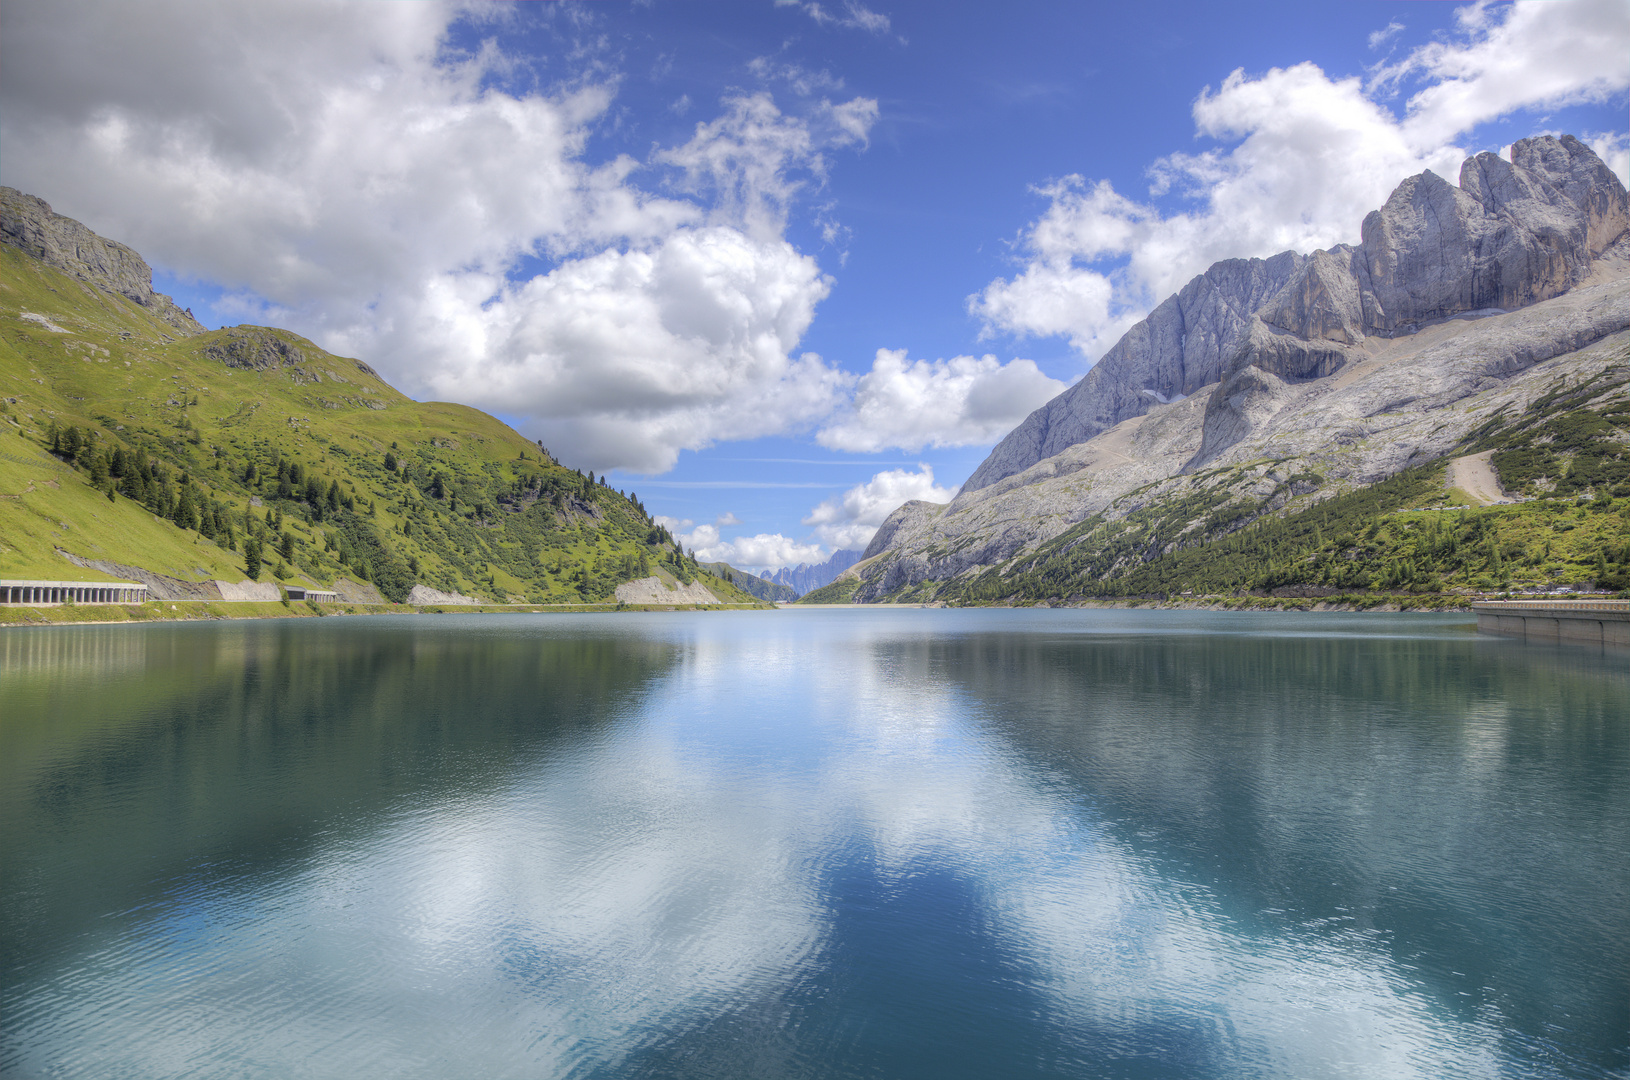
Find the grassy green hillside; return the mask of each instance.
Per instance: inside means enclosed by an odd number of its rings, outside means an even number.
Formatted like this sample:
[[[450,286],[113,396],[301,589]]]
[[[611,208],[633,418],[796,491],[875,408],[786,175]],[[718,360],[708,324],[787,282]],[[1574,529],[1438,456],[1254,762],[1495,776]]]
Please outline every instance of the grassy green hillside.
[[[1488,452],[1504,486],[1525,501],[1491,506],[1464,506],[1462,493],[1447,487],[1444,460],[1410,469],[1379,483],[1325,498],[1320,476],[1300,474],[1286,477],[1281,490],[1253,504],[1237,501],[1226,476],[1191,500],[1155,502],[1115,521],[1088,518],[1027,555],[975,574],[900,590],[891,600],[986,603],[1262,594],[1301,596],[1452,595],[1593,586],[1614,591],[1630,587],[1630,362],[1589,384],[1560,388],[1520,416],[1496,416],[1454,453]],[[839,583],[804,598],[804,602],[845,602]]]
[[[186,580],[253,578],[258,552],[260,580],[329,585],[339,579],[371,582],[388,600],[401,601],[415,583],[500,601],[573,602],[605,600],[623,581],[653,575],[686,582],[704,573],[649,516],[636,499],[557,463],[547,452],[491,416],[454,403],[414,403],[358,361],[337,357],[286,331],[245,326],[183,337],[132,302],[62,275],[10,246],[0,246],[0,578],[109,577],[73,566],[59,552],[127,564]],[[710,574],[706,579],[722,600],[752,602],[753,597]]]
[[[810,592],[799,598],[798,603],[808,605],[840,604],[851,603],[860,583],[860,579],[855,577],[840,577],[826,585]]]

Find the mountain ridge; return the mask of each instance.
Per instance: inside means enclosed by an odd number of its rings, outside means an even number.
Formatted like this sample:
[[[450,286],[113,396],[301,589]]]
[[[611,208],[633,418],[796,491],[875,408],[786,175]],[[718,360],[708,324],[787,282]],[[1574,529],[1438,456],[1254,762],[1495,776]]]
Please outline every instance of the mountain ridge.
[[[0,578],[138,578],[164,600],[217,600],[282,583],[335,590],[346,603],[405,602],[417,594],[532,603],[610,602],[618,585],[653,577],[680,590],[697,580],[725,603],[753,603],[755,598],[690,559],[635,498],[554,460],[545,449],[487,414],[455,403],[413,402],[360,360],[333,355],[291,331],[254,325],[207,330],[151,286],[151,270],[140,255],[51,210],[45,201],[7,188],[0,195]]]
[[[125,245],[100,236],[79,221],[56,213],[45,200],[8,186],[0,187],[0,243],[10,244],[42,262],[79,280],[122,296],[148,310],[182,336],[203,333],[207,329],[168,296],[153,289],[151,268],[137,252]]]
[[[1560,294],[1588,277],[1592,264],[1630,226],[1630,205],[1624,187],[1588,147],[1571,135],[1523,139],[1513,145],[1511,163],[1485,152],[1464,161],[1458,188],[1428,171],[1402,181],[1381,208],[1365,215],[1359,246],[1343,245],[1305,255],[1289,251],[1264,259],[1230,259],[1214,264],[1166,300],[1118,341],[1081,381],[1035,411],[995,447],[962,487],[975,492],[1179,395],[1187,397],[1252,365],[1283,378],[1306,378],[1348,361],[1365,338],[1415,333],[1431,322],[1490,309],[1511,310]]]
[[[1459,189],[1428,173],[1407,179],[1365,221],[1361,246],[1214,264],[1122,338],[1088,376],[1034,413],[994,450],[949,505],[906,504],[887,519],[852,576],[856,601],[927,597],[943,582],[1023,559],[1083,521],[1116,521],[1162,504],[1202,508],[1156,539],[1156,553],[1301,502],[1325,499],[1449,453],[1493,416],[1515,416],[1565,383],[1607,379],[1630,359],[1630,214],[1624,187],[1582,142],[1566,137],[1522,140],[1509,163],[1488,154],[1466,160]]]
[[[773,574],[762,572],[760,578],[793,589],[793,599],[825,586],[862,558],[862,552],[854,549],[839,549],[819,564],[801,563],[794,567],[782,567]]]

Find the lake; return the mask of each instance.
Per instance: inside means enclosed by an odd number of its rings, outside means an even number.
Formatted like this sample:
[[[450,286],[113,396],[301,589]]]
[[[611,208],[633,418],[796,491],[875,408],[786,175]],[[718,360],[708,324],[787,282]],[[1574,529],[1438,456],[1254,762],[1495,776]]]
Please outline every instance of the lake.
[[[1477,636],[1467,616],[912,609],[354,618],[0,630],[0,1073],[20,1077],[921,1077],[1624,1077],[1630,1068],[1630,657]]]

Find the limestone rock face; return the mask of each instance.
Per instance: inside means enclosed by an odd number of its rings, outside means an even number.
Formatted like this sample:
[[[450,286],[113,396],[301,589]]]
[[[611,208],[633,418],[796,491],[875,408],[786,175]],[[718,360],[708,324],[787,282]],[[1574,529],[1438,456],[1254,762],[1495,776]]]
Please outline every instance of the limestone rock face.
[[[1577,139],[1543,137],[1516,143],[1510,162],[1484,154],[1466,161],[1458,187],[1428,173],[1406,180],[1365,223],[1361,245],[1216,264],[1124,336],[1085,379],[1041,408],[996,448],[948,507],[908,503],[886,521],[857,567],[857,602],[875,601],[992,566],[1022,567],[1024,558],[1082,522],[1113,523],[1149,507],[1236,506],[1253,513],[1375,482],[1448,453],[1493,416],[1518,414],[1563,387],[1615,386],[1630,358],[1630,199],[1616,177]],[[1181,531],[1204,527],[1206,508]]]
[[[442,591],[422,584],[415,584],[409,593],[406,602],[411,605],[476,605],[484,603],[482,599],[461,594]],[[348,599],[342,595],[341,599]]]
[[[178,332],[188,335],[202,332],[206,329],[165,295],[152,289],[152,270],[136,252],[122,244],[102,238],[78,221],[55,213],[44,200],[9,187],[0,187],[0,242],[15,246],[41,261],[80,280],[125,297],[147,309]]]
[[[1223,486],[1240,502],[1287,499],[1313,491],[1299,486],[1297,477],[1318,473],[1325,493],[1379,481],[1404,468],[1444,456],[1493,415],[1518,415],[1559,387],[1608,380],[1630,363],[1630,237],[1607,274],[1567,293],[1516,312],[1446,321],[1412,336],[1372,340],[1362,359],[1328,377],[1293,383],[1249,364],[1211,393],[1160,406],[984,488],[962,492],[948,507],[896,511],[889,540],[858,568],[857,602],[874,602],[926,581],[943,581],[1023,556],[1093,516],[1112,522],[1162,502],[1186,500]]]
[[[921,500],[912,500],[897,508],[886,518],[861,556],[862,561],[887,549],[896,534],[902,529],[914,530],[943,511],[945,506]]]
[[[238,602],[256,601],[261,602],[278,602],[283,596],[275,582],[262,582],[242,579],[237,582],[215,580],[209,583],[214,585],[222,600]]]
[[[653,605],[681,604],[688,605],[712,605],[722,603],[701,581],[694,581],[687,585],[665,583],[660,577],[652,576],[618,585],[615,591],[615,598],[618,603]]]
[[[1501,256],[1508,262],[1527,254],[1518,246],[1513,249],[1509,224],[1485,215],[1480,201],[1428,171],[1402,182],[1381,210],[1368,214],[1362,228],[1363,242],[1354,261],[1361,278],[1366,326],[1385,335],[1411,332],[1425,322],[1464,311],[1521,306],[1502,272]],[[1526,283],[1527,276],[1511,266],[1513,283]]]
[[[1202,426],[1201,444],[1189,468],[1211,462],[1222,452],[1266,425],[1286,405],[1295,398],[1290,385],[1274,373],[1256,365],[1247,365],[1227,378],[1207,400]]]
[[[1630,225],[1630,197],[1609,168],[1586,146],[1570,134],[1559,139],[1541,138],[1521,140],[1512,147],[1513,165],[1539,175],[1551,186],[1564,195],[1585,214],[1588,248],[1595,255],[1601,255]]]
[[[1266,324],[1311,339],[1355,345],[1365,337],[1362,299],[1357,281],[1351,271],[1350,258],[1344,249],[1329,252],[1318,251],[1308,258],[1297,275],[1261,310],[1260,317]]]
[[[1210,386],[1222,396],[1208,415],[1217,423],[1190,463],[1196,468],[1255,429],[1245,418],[1270,416],[1244,401],[1264,402],[1268,380],[1241,372],[1251,366],[1283,382],[1325,378],[1341,367],[1363,361],[1357,349],[1369,339],[1412,335],[1437,322],[1467,314],[1513,311],[1562,294],[1586,281],[1595,264],[1630,228],[1630,197],[1617,178],[1588,147],[1571,136],[1544,136],[1515,143],[1511,162],[1485,153],[1464,162],[1458,187],[1428,171],[1406,180],[1363,222],[1359,246],[1342,245],[1307,256],[1288,251],[1270,259],[1231,260],[1215,264],[1128,332],[1081,381],[1033,413],[993,450],[964,486],[964,492],[982,489],[1163,404]]]
[[[1129,417],[1142,415],[1161,401],[1188,395],[1220,379],[1225,365],[1249,334],[1254,312],[1285,289],[1306,260],[1300,254],[1286,252],[1269,259],[1237,259],[1216,263],[1129,331],[1081,381],[1030,415],[994,449],[963,487],[967,490],[979,489],[1109,429]]]

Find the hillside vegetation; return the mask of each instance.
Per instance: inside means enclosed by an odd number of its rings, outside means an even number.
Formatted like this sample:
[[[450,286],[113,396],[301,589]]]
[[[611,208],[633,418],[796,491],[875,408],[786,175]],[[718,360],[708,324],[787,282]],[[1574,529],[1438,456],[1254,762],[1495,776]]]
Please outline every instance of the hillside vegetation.
[[[607,600],[621,582],[651,576],[685,584],[705,573],[646,512],[636,497],[559,464],[543,449],[485,413],[457,404],[414,402],[388,385],[365,363],[332,355],[288,331],[245,326],[186,336],[126,298],[66,276],[10,246],[0,246],[0,578],[90,579],[120,576],[70,565],[63,555],[129,565],[188,581],[248,578],[327,586],[401,602],[415,583],[501,602],[566,603]],[[754,602],[726,579],[707,573],[710,588],[726,601]]]
[[[1284,474],[1277,490],[1254,503],[1241,503],[1226,469],[1187,500],[1158,500],[1120,517],[1089,517],[1025,556],[947,581],[925,581],[895,591],[888,600],[987,603],[1265,594],[1305,598],[1339,596],[1357,602],[1379,595],[1449,595],[1572,588],[1630,590],[1630,366],[1630,357],[1599,379],[1555,391],[1518,416],[1498,415],[1473,433],[1456,454],[1488,451],[1504,487],[1523,501],[1489,506],[1464,505],[1465,493],[1446,486],[1445,459],[1404,470],[1378,483],[1327,497],[1319,475]],[[850,577],[804,598],[804,603],[845,602],[859,583]]]

